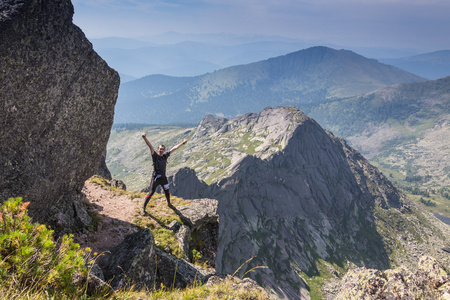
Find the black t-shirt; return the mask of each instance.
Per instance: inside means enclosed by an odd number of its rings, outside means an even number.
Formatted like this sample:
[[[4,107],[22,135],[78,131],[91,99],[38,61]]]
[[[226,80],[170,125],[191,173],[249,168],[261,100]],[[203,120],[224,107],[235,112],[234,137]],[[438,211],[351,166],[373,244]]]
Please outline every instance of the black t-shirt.
[[[162,156],[159,156],[156,151],[155,151],[152,156],[153,164],[155,173],[158,175],[161,175],[166,176],[166,171],[167,159],[168,159],[170,155],[170,151],[165,152]]]

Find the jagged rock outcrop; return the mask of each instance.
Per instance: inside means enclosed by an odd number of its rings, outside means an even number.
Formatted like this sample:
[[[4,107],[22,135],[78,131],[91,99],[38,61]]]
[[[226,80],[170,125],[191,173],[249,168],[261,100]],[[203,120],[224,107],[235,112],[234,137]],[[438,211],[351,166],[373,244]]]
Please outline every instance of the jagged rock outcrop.
[[[342,280],[340,291],[336,298],[341,300],[352,299],[450,299],[450,276],[444,268],[433,258],[425,256],[421,258],[418,264],[418,270],[414,272],[405,268],[398,268],[394,270],[389,270],[383,271],[371,269],[361,268],[349,271]]]
[[[86,179],[96,173],[102,153],[106,146],[112,125],[119,84],[119,76],[94,51],[91,44],[80,29],[72,23],[73,7],[70,0],[45,1],[41,0],[5,0],[0,2],[0,133],[2,140],[0,147],[0,200],[20,196],[31,203],[29,208],[30,215],[37,221],[66,228],[78,222],[79,211],[75,206],[80,203],[79,197],[73,197],[79,194]]]
[[[321,276],[325,268],[331,273],[340,272],[333,264],[343,265],[354,264],[371,268],[387,269],[396,262],[413,263],[416,257],[428,251],[439,259],[449,259],[441,249],[449,238],[448,232],[432,224],[411,206],[403,193],[399,190],[380,172],[343,140],[324,130],[312,119],[293,107],[267,108],[259,114],[249,114],[229,120],[215,121],[210,118],[204,120],[205,128],[198,128],[190,144],[215,146],[219,143],[228,143],[225,150],[213,148],[215,157],[221,157],[221,150],[236,156],[227,167],[227,176],[199,191],[201,196],[220,200],[218,210],[220,216],[219,239],[216,266],[217,273],[233,274],[248,258],[255,257],[240,269],[239,276],[256,266],[268,266],[250,274],[261,286],[269,286],[280,295],[292,299],[308,298],[308,287],[304,277]],[[205,167],[201,178],[212,178],[209,174],[217,171],[212,168]],[[233,139],[230,135],[230,129],[234,132]],[[403,251],[407,251],[411,255],[405,256]],[[433,236],[433,241],[429,242],[429,236]],[[204,150],[204,156],[211,154]],[[191,152],[200,151],[194,148]]]
[[[182,219],[187,225],[193,229],[200,229],[208,224],[215,224],[219,222],[219,216],[217,211],[218,207],[218,201],[213,199],[196,199],[191,201],[189,205],[178,206],[178,210]]]
[[[195,171],[189,168],[185,167],[178,170],[171,176],[169,178],[169,182],[171,182],[171,193],[185,199],[194,199],[199,198],[201,194],[208,186],[204,181],[200,181],[197,176]]]
[[[112,288],[117,288],[132,283],[136,285],[137,289],[141,289],[145,287],[152,288],[155,281],[156,259],[156,248],[153,236],[148,228],[143,230],[126,236],[122,243],[110,250],[110,254],[107,255],[108,261],[107,265],[103,267],[103,271],[106,281],[111,281]]]
[[[195,199],[188,205],[178,207],[177,212],[180,217],[189,228],[189,235],[184,234],[184,238],[189,237],[189,242],[182,242],[183,245],[189,244],[189,256],[190,252],[190,249],[195,249],[200,252],[202,259],[208,262],[210,266],[215,266],[216,255],[218,246],[219,226],[218,201],[213,199]]]
[[[184,287],[197,281],[205,283],[211,274],[183,260],[162,251],[156,248],[152,233],[147,228],[138,232],[128,235],[121,244],[113,248],[108,256],[108,261],[103,269],[105,278],[107,281],[111,280],[111,284],[113,288],[117,288],[132,284],[138,289],[146,288],[149,289],[159,288],[162,284],[167,287]]]
[[[116,179],[112,179],[111,181],[110,179],[110,183],[112,187],[119,189],[125,190],[127,189],[125,184],[122,180]]]

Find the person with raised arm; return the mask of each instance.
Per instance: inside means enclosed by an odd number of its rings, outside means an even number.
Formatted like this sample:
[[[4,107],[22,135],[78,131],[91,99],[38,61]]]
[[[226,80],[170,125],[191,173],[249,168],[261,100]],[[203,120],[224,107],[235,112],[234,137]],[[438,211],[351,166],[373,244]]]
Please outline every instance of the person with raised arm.
[[[141,135],[148,146],[152,157],[154,170],[152,175],[152,179],[150,184],[149,191],[145,198],[141,213],[142,215],[146,215],[146,207],[150,199],[155,192],[157,187],[160,185],[162,186],[166,197],[167,202],[169,207],[173,208],[173,206],[170,202],[170,198],[169,185],[168,180],[166,176],[166,170],[167,160],[172,153],[187,143],[186,139],[182,142],[174,147],[168,151],[164,151],[167,149],[162,143],[158,147],[156,152],[152,145],[146,136],[146,132]]]

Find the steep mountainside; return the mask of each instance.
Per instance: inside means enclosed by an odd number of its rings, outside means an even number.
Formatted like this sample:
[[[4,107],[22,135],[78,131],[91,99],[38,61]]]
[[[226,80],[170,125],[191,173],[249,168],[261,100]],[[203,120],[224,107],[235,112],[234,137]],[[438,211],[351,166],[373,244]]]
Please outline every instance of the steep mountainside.
[[[416,175],[424,179],[420,181],[427,186],[441,187],[450,185],[450,127],[450,76],[439,80],[410,84],[401,84],[388,87],[361,96],[318,105],[308,108],[305,112],[314,118],[324,127],[336,134],[345,138],[368,158],[379,163],[387,170],[394,173],[400,173],[399,179],[411,178]]]
[[[192,159],[191,166],[203,179],[215,178],[209,186],[193,182],[194,173],[182,170],[174,175],[172,192],[182,197],[185,191],[197,190],[197,197],[210,197],[218,199],[220,220],[219,245],[216,263],[217,272],[232,273],[248,259],[254,256],[253,260],[242,268],[241,275],[256,266],[268,266],[268,269],[255,270],[252,275],[260,284],[272,286],[279,294],[292,299],[300,298],[309,292],[318,293],[317,279],[334,277],[333,273],[340,274],[354,264],[383,269],[399,263],[414,264],[419,254],[428,253],[443,260],[449,265],[448,256],[442,249],[449,240],[448,230],[438,228],[445,225],[427,215],[428,220],[412,206],[402,193],[381,173],[342,140],[325,131],[313,120],[294,108],[267,108],[259,114],[249,114],[230,120],[207,117],[201,122],[189,144],[191,148],[183,150],[182,157]],[[204,158],[196,159],[190,155],[201,152]],[[211,162],[223,164],[213,168]],[[184,187],[182,182],[189,182],[189,188]],[[221,175],[217,177],[217,170],[223,170]]]
[[[121,86],[116,110],[115,123],[139,122],[155,124],[198,123],[205,114],[212,114],[218,116],[232,117],[249,112],[261,111],[265,106],[292,105],[301,107],[306,104],[327,101],[331,99],[359,95],[395,83],[424,81],[424,79],[415,75],[364,57],[347,50],[336,50],[325,47],[314,47],[286,55],[250,64],[231,67],[200,76],[186,79],[157,76],[148,76],[136,82],[125,83]],[[173,80],[172,88],[160,88]]]
[[[97,172],[100,159],[105,148],[113,121],[114,110],[119,84],[119,76],[95,52],[81,30],[72,23],[73,7],[70,0],[45,1],[41,0],[9,0],[0,2],[0,145],[0,202],[10,197],[23,197],[25,201],[30,201],[30,213],[36,222],[52,223],[54,229],[65,229],[80,222],[86,222],[90,217],[82,210],[79,195],[85,180]]]

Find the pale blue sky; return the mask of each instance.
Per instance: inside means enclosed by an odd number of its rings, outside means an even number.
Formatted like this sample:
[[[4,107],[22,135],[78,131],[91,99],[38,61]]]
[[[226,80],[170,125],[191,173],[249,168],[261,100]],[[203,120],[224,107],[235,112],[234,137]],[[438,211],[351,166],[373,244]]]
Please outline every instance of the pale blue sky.
[[[423,51],[432,51],[450,49],[450,0],[195,0],[191,1],[173,0],[72,0],[75,10],[74,23],[80,27],[89,38],[95,38],[112,36],[136,38],[172,31],[183,33],[227,33],[277,35],[351,46],[382,47],[412,49]]]

